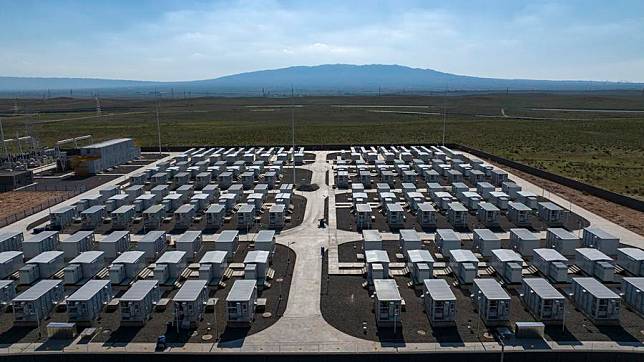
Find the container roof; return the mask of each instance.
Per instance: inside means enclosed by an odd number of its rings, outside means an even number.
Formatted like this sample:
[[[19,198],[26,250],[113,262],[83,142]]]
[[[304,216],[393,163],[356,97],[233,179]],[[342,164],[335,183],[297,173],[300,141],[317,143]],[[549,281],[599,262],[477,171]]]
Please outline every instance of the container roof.
[[[61,243],[74,243],[86,238],[94,234],[94,232],[92,231],[78,231],[67,238],[61,241]]]
[[[46,251],[37,255],[28,261],[26,262],[30,264],[41,263],[48,263],[55,259],[59,257],[62,257],[63,253],[62,251]]]
[[[175,214],[189,213],[194,211],[194,205],[190,204],[183,204],[185,205],[181,205],[175,212]]]
[[[489,229],[474,229],[473,232],[474,234],[478,235],[481,239],[486,240],[500,240],[500,239],[494,232]]]
[[[38,243],[50,237],[58,234],[58,232],[56,231],[45,231],[40,233],[32,235],[24,240],[23,243],[28,243],[33,242]]]
[[[103,239],[99,241],[100,243],[107,242],[115,242],[128,235],[130,233],[127,231],[115,231],[105,236]]]
[[[448,206],[451,210],[459,212],[467,212],[468,210],[462,203],[458,202],[450,202]]]
[[[92,206],[82,211],[81,214],[93,214],[99,212],[100,212],[105,209],[105,206],[101,205],[94,205],[96,206]]]
[[[251,250],[253,251],[248,251],[243,262],[245,263],[243,264],[256,263],[268,263],[269,254],[271,254],[267,251],[261,250]]]
[[[592,234],[601,239],[618,239],[617,237],[607,232],[600,228],[596,227],[588,227],[583,230],[586,232],[588,232]]]
[[[124,205],[113,211],[112,210],[112,214],[124,214],[129,212],[135,210],[135,206],[133,205]]]
[[[463,249],[456,249],[454,250],[450,250],[450,258],[454,260],[454,261],[458,263],[471,262],[478,263],[478,259],[471,250]]]
[[[401,301],[401,297],[395,280],[391,279],[375,279],[374,282],[375,293],[378,300],[381,301]]]
[[[568,261],[568,259],[557,251],[557,250],[549,248],[536,248],[538,249],[533,249],[534,254],[539,256],[546,261],[560,261],[564,262]]]
[[[244,204],[239,208],[238,213],[250,213],[254,212],[255,208],[255,206],[251,204]]]
[[[523,282],[527,285],[539,296],[543,299],[564,299],[564,296],[553,286],[545,279],[541,278],[524,278]]]
[[[540,240],[538,236],[534,233],[524,228],[513,228],[509,230],[511,234],[514,233],[519,239],[526,240]]]
[[[508,300],[511,298],[507,293],[496,280],[492,279],[474,279],[474,283],[485,297],[489,300]]]
[[[103,251],[87,251],[81,253],[69,262],[69,264],[83,264],[92,263],[96,261],[102,257],[104,253]]]
[[[644,291],[644,277],[624,277],[623,279],[624,283],[628,283],[631,284],[641,291]]]
[[[558,210],[563,211],[563,208],[551,202],[540,202],[539,204],[540,206],[550,210]]]
[[[120,297],[120,301],[139,301],[143,300],[145,296],[149,294],[154,288],[158,288],[159,282],[156,280],[138,280]]]
[[[166,237],[165,236],[165,231],[158,230],[154,230],[149,232],[143,236],[143,238],[138,242],[140,243],[149,242],[153,242],[157,241],[157,239]]]
[[[451,229],[437,229],[436,232],[437,236],[439,236],[444,240],[456,240],[461,241],[461,238],[457,235],[455,231]]]
[[[142,260],[146,252],[142,251],[127,251],[125,252],[124,252],[116,258],[113,262],[113,264],[126,264],[135,263]]]
[[[236,280],[233,285],[227,297],[226,296],[226,301],[235,302],[239,302],[250,301],[251,298],[256,288],[257,280]]]
[[[431,263],[435,262],[431,254],[428,250],[422,249],[415,249],[411,250],[407,250],[407,254],[409,262],[414,263]]]
[[[201,264],[220,264],[225,262],[227,254],[228,254],[227,251],[207,251],[203,256],[199,262]]]
[[[519,202],[512,202],[512,201],[508,203],[508,207],[519,211],[531,211],[532,209],[524,204]]]
[[[173,298],[173,301],[178,302],[189,302],[196,301],[204,289],[207,289],[207,285],[208,281],[204,280],[187,280],[175,295]]]
[[[155,214],[161,211],[161,210],[165,210],[165,206],[160,204],[156,204],[149,207],[145,210],[144,209],[143,213]]]
[[[12,300],[17,302],[24,301],[32,301],[38,299],[47,293],[47,292],[56,287],[63,288],[63,280],[54,280],[46,279],[40,281],[19,295]]]
[[[224,205],[218,204],[213,204],[209,206],[206,212],[207,213],[219,213],[224,211],[225,209]]]
[[[577,278],[572,278],[573,283],[577,283],[585,290],[590,293],[594,296],[601,299],[620,299],[620,296],[611,290],[600,282],[594,278],[590,277],[581,277]]]
[[[179,237],[176,241],[176,243],[192,242],[196,239],[200,237],[202,235],[202,231],[187,231],[180,235]]]
[[[256,235],[254,239],[255,243],[273,243],[274,241],[275,233],[276,235],[275,230],[260,230]]]
[[[583,256],[588,259],[592,261],[612,261],[614,260],[599,250],[594,248],[577,248],[576,251]]]
[[[565,229],[561,228],[548,228],[547,231],[555,235],[559,238],[561,239],[572,240],[579,239],[577,236]]]
[[[423,283],[426,289],[432,300],[453,301],[457,300],[453,292],[449,286],[446,280],[442,279],[424,279]]]
[[[23,254],[22,252],[18,251],[7,251],[3,252],[0,252],[0,264],[5,263],[10,260],[19,256],[22,256]]]
[[[175,264],[179,263],[183,260],[185,259],[186,252],[184,251],[167,251],[159,257],[156,262],[156,264]]]
[[[239,231],[235,230],[225,230],[220,233],[220,234],[216,240],[216,242],[232,242],[238,237]]]
[[[478,205],[479,208],[484,210],[487,211],[500,211],[498,207],[491,203],[487,202],[480,202]]]
[[[130,138],[116,138],[118,139],[113,139],[100,142],[81,147],[83,149],[92,149],[101,148],[118,144],[126,142],[130,142],[133,140]]]
[[[423,202],[418,205],[419,210],[425,212],[429,212],[436,211],[434,207],[431,203],[427,202]]]
[[[366,250],[365,253],[365,259],[367,263],[389,263],[390,261],[386,251],[382,250]]]
[[[421,241],[419,234],[414,230],[412,229],[401,229],[399,231],[401,239],[405,241]]]
[[[617,250],[628,256],[636,260],[644,260],[644,250],[642,250],[637,248],[633,248],[627,247],[629,248],[620,248]]]
[[[82,286],[71,295],[67,299],[67,301],[85,301],[89,300],[104,288],[109,287],[111,290],[110,281],[108,280],[89,280]]]
[[[519,254],[513,250],[507,249],[495,249],[491,251],[493,255],[502,262],[523,262],[523,260],[520,254]]]
[[[382,238],[379,231],[377,230],[367,229],[369,230],[363,230],[362,233],[363,239],[366,241],[382,241]]]
[[[285,209],[285,205],[283,204],[273,204],[269,210],[269,212],[283,212]]]
[[[386,207],[389,212],[402,212],[404,211],[401,205],[397,203],[388,203],[387,202]]]

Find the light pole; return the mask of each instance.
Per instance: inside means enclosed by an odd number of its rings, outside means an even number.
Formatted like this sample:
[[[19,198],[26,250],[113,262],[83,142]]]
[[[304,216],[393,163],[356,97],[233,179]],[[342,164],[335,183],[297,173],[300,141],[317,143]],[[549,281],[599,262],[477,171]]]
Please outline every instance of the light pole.
[[[291,91],[291,117],[292,139],[292,161],[293,183],[293,191],[295,194],[296,188],[296,181],[295,176],[296,178],[295,165],[295,132],[294,109],[294,91],[292,86]]]
[[[159,106],[160,99],[159,101],[159,96],[157,93],[156,112],[156,120],[157,130],[158,140],[159,154],[160,156],[162,152],[161,143],[161,136],[160,125],[159,114],[159,110],[160,104]]]

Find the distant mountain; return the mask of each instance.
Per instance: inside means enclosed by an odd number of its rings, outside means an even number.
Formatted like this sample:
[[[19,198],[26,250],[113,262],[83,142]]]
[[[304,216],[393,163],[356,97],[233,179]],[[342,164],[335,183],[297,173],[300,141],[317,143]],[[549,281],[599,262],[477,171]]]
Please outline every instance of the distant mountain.
[[[300,93],[305,92],[336,94],[340,92],[347,93],[374,92],[413,92],[450,90],[473,91],[500,90],[551,90],[570,91],[593,90],[639,90],[644,88],[644,83],[585,81],[565,81],[486,78],[458,75],[427,69],[414,68],[397,65],[361,65],[333,64],[314,66],[300,66],[243,73],[206,80],[171,82],[148,82],[142,81],[74,78],[36,78],[0,77],[0,92],[20,91],[67,90],[105,90],[143,93],[155,90],[166,91],[170,89],[179,92],[193,92],[255,94],[263,90],[267,92],[284,92],[294,88]]]

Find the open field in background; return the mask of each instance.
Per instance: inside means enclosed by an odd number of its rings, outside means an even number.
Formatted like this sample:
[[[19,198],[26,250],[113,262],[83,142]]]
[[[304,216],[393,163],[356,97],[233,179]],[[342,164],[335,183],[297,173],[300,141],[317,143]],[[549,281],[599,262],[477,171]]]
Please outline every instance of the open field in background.
[[[296,144],[407,143],[441,143],[443,130],[442,110],[447,108],[446,143],[460,143],[614,191],[644,199],[644,94],[640,92],[558,93],[465,94],[447,96],[297,97],[293,100],[278,98],[223,98],[161,99],[162,145],[182,145],[289,144],[291,140],[290,104],[295,104]],[[14,99],[0,100],[0,112],[3,116],[5,134],[7,138],[30,131],[42,144],[49,145],[60,139],[89,134],[97,140],[122,136],[134,137],[140,146],[157,146],[154,100],[136,99],[101,99],[102,117],[96,118],[94,99],[57,98],[46,100],[18,100],[19,112],[39,113],[31,117],[12,118]]]

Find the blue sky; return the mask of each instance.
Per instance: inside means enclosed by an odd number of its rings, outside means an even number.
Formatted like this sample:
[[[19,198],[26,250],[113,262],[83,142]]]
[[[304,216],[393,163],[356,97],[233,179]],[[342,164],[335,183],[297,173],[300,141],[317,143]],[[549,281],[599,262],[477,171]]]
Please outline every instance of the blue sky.
[[[511,78],[607,80],[644,82],[644,1],[576,1],[522,1],[518,0],[426,1],[292,1],[118,0],[52,0],[48,1],[0,0],[0,76],[61,76],[156,80],[181,80],[204,79],[240,72],[297,65],[312,65],[330,63],[372,64],[398,64],[468,75]]]

